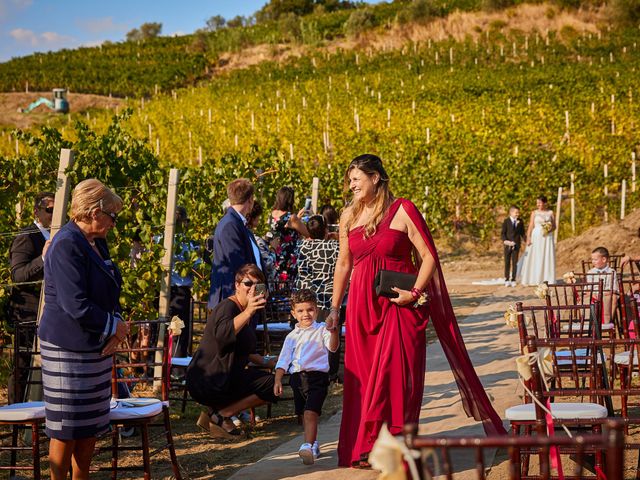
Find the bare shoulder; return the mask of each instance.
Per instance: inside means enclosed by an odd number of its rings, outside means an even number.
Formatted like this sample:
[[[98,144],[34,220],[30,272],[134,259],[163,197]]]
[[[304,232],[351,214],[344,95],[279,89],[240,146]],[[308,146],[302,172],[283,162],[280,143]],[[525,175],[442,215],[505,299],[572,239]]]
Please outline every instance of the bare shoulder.
[[[349,205],[344,208],[342,213],[340,217],[340,226],[342,227],[351,217],[353,210],[353,205]]]

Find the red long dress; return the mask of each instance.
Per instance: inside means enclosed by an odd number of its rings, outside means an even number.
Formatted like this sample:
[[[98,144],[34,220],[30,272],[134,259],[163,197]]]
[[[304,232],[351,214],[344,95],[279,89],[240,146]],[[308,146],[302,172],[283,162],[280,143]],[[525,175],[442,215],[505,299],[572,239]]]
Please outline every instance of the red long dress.
[[[434,244],[424,220],[413,203],[403,199],[396,199],[373,235],[365,239],[363,228],[358,227],[349,232],[348,242],[353,261],[353,266],[346,312],[345,364],[343,410],[338,449],[339,466],[348,466],[370,452],[384,422],[392,434],[400,434],[405,423],[418,422],[423,395],[426,352],[426,340],[425,331],[430,315],[458,383],[466,412],[483,422],[487,433],[506,433],[499,417],[493,409],[472,366],[462,340],[446,289]],[[436,262],[437,268],[428,288],[431,298],[430,307],[397,306],[386,298],[376,296],[373,286],[374,275],[381,269],[403,272],[418,273],[412,261],[413,246],[406,233],[390,228],[390,224],[401,204],[419,230]]]

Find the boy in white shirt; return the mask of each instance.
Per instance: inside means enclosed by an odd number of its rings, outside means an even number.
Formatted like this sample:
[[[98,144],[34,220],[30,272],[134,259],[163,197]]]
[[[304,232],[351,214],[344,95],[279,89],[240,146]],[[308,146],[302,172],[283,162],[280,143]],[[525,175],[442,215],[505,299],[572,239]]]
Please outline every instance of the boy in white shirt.
[[[619,287],[615,270],[609,264],[609,259],[610,255],[608,249],[602,246],[594,249],[591,254],[591,260],[593,267],[587,273],[587,282],[598,282],[601,278],[603,281],[603,293],[602,297],[603,323],[607,324],[610,323],[615,313],[619,292]]]
[[[279,397],[282,393],[282,378],[287,373],[291,374],[290,383],[294,394],[295,414],[303,415],[304,441],[299,450],[299,455],[305,465],[311,465],[319,455],[319,447],[317,441],[317,426],[323,403],[328,393],[329,379],[329,362],[328,353],[337,351],[340,341],[338,328],[328,331],[324,325],[316,322],[319,312],[315,293],[308,289],[301,289],[291,295],[291,313],[298,323],[285,339],[276,366],[274,394]]]

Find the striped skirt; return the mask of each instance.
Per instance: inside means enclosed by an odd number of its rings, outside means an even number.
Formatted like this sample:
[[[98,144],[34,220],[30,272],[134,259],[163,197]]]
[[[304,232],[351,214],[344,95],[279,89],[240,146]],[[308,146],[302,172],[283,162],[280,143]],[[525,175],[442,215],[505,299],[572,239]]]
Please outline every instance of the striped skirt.
[[[111,376],[113,361],[111,356],[104,357],[98,352],[72,352],[41,340],[42,374],[46,419],[46,434],[51,438],[62,440],[71,440],[96,437],[106,433],[109,427],[109,420],[111,393]]]

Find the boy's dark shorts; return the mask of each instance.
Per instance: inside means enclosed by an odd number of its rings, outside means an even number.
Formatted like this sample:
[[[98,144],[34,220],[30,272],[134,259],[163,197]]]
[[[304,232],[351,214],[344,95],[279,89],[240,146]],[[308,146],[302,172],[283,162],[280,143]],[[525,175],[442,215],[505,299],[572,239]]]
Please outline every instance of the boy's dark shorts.
[[[328,372],[312,371],[305,371],[291,374],[290,381],[290,386],[292,387],[294,395],[295,413],[301,415],[307,410],[313,411],[320,415],[324,401],[328,393],[329,380],[329,376]]]

